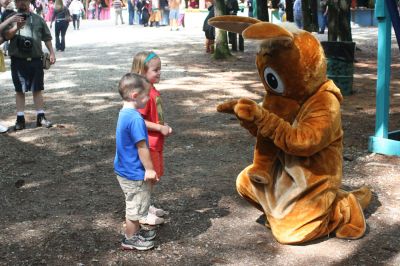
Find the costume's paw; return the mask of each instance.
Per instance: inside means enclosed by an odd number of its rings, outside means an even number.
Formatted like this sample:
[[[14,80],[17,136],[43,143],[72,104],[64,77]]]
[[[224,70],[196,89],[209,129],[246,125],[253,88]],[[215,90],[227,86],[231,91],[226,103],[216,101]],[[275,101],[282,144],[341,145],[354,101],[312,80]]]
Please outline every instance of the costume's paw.
[[[261,117],[262,113],[262,110],[260,106],[255,102],[249,99],[241,98],[237,103],[234,108],[235,113],[239,119],[251,122]]]
[[[217,111],[220,112],[225,113],[234,114],[234,108],[238,101],[237,100],[233,100],[231,101],[225,102],[217,106]]]

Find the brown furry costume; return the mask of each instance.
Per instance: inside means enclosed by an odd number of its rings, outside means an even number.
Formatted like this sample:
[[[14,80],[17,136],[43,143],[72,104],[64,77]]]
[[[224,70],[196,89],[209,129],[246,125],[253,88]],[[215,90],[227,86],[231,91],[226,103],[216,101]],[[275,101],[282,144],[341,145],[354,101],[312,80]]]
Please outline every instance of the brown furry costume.
[[[327,235],[334,232],[338,238],[354,239],[363,237],[366,227],[363,209],[370,203],[371,193],[365,186],[356,191],[348,192],[341,189],[342,169],[343,132],[341,122],[340,104],[342,97],[340,91],[331,80],[326,78],[326,61],[323,50],[318,40],[311,34],[293,27],[289,24],[276,25],[251,18],[232,16],[220,16],[209,20],[210,25],[229,31],[243,34],[244,39],[260,40],[260,48],[255,62],[266,92],[262,105],[245,98],[224,103],[218,106],[218,112],[234,113],[246,129],[257,138],[253,164],[244,169],[237,177],[237,189],[240,195],[266,214],[267,221],[266,226],[270,227],[275,238],[281,243],[289,244],[302,243]]]

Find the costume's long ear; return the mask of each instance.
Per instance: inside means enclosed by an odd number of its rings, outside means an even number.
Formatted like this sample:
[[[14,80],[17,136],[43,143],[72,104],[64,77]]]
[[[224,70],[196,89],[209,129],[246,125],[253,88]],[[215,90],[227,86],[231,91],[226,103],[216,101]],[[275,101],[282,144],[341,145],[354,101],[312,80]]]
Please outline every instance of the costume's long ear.
[[[250,26],[245,29],[242,34],[244,39],[263,40],[267,40],[273,42],[292,43],[294,39],[294,35],[290,32],[284,28],[276,24],[265,22],[261,22]]]
[[[214,27],[225,30],[231,32],[242,34],[243,31],[247,28],[252,25],[260,22],[260,20],[254,18],[248,17],[244,17],[233,15],[228,15],[224,16],[220,16],[214,17],[208,20],[208,24]]]

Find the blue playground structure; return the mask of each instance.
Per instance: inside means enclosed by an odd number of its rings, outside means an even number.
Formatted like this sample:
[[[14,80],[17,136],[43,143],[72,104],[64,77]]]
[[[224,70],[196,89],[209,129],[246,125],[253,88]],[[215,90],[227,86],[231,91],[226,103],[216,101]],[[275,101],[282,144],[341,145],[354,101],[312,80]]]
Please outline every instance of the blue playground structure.
[[[377,74],[376,97],[376,114],[375,135],[369,138],[369,151],[382,154],[400,156],[400,130],[388,132],[388,123],[390,99],[390,93],[389,89],[391,72],[391,30],[393,25],[398,45],[400,50],[400,18],[397,6],[396,0],[377,0],[375,7],[375,15],[378,21],[378,39],[377,62]]]

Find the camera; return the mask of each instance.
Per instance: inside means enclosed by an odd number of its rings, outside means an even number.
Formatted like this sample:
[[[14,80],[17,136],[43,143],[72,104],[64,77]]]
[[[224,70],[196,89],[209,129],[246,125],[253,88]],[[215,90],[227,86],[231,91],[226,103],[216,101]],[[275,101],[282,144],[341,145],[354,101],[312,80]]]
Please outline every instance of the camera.
[[[18,35],[17,38],[17,45],[19,49],[25,52],[30,52],[32,50],[33,44],[33,39],[30,37],[29,37]]]
[[[24,20],[28,20],[26,19],[31,15],[28,13],[17,13],[18,16],[23,17]]]

